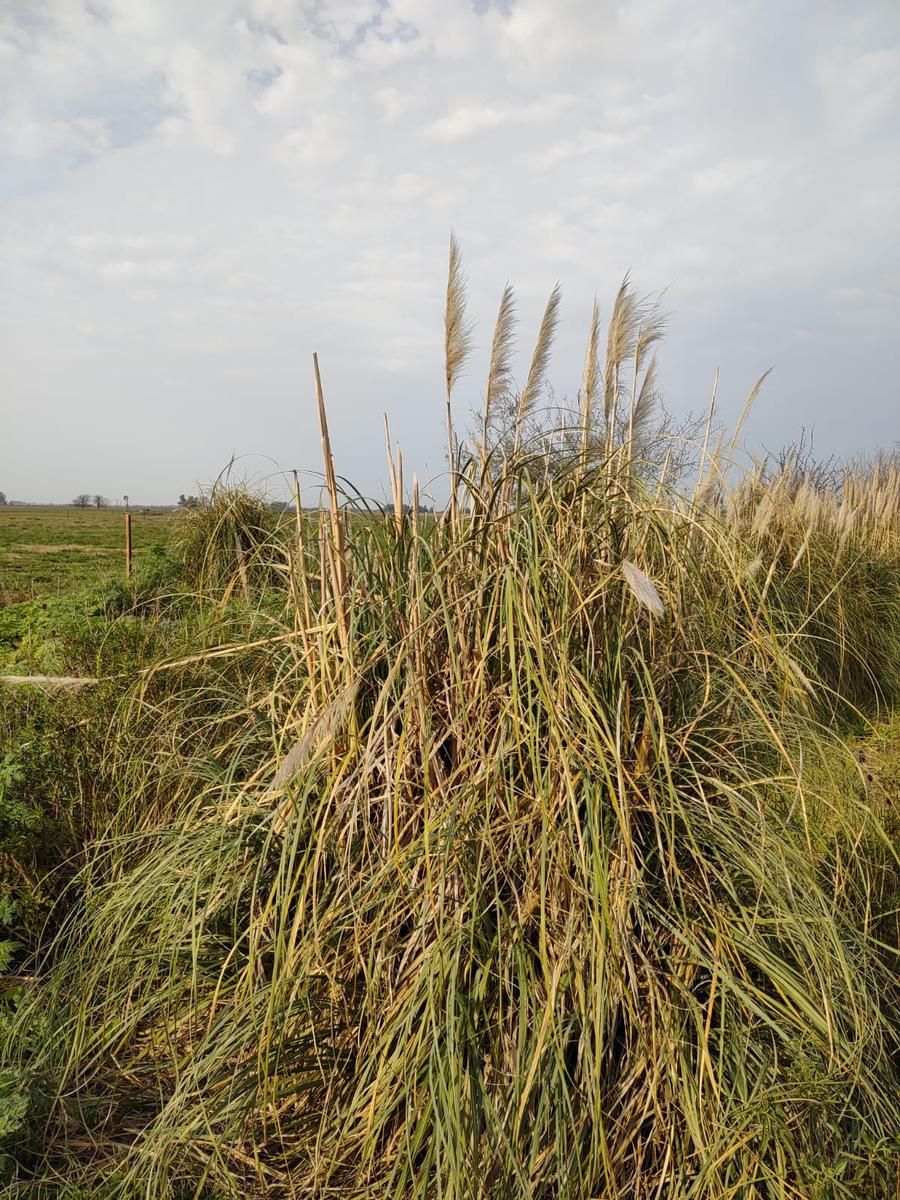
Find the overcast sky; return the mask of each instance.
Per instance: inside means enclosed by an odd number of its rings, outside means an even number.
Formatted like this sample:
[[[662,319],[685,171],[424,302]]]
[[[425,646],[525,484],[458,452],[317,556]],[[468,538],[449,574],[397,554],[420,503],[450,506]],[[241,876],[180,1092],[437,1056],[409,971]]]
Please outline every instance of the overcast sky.
[[[2,374],[0,488],[16,499],[65,501],[80,490],[166,502],[212,478],[234,452],[254,476],[296,466],[312,480],[320,465],[309,359],[319,351],[338,470],[370,494],[383,495],[383,412],[420,475],[442,471],[441,308],[450,228],[462,245],[479,345],[455,403],[459,426],[479,403],[493,317],[507,279],[520,294],[522,376],[543,302],[557,280],[563,289],[561,331],[549,374],[558,392],[575,394],[594,293],[605,315],[626,269],[644,292],[666,288],[669,332],[661,351],[662,380],[672,409],[703,408],[718,364],[724,417],[734,417],[757,375],[776,364],[746,431],[758,445],[778,446],[811,427],[822,454],[855,452],[900,438],[900,151],[900,4],[895,0],[794,0],[789,4],[711,0],[475,0],[0,0],[0,370]]]

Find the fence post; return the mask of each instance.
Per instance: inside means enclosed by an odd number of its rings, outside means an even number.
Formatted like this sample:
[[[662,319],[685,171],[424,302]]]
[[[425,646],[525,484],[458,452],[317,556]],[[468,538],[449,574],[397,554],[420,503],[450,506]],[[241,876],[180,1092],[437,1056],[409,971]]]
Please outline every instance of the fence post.
[[[132,520],[131,513],[126,510],[125,517],[125,578],[130,580],[132,572]]]

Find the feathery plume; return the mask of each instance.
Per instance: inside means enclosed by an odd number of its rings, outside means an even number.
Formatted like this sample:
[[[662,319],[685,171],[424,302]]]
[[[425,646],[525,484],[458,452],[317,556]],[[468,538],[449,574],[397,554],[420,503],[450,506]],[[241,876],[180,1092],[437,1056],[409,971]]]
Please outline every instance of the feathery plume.
[[[472,345],[472,326],[466,319],[466,307],[467,303],[465,279],[462,269],[461,255],[455,235],[451,234],[445,314],[445,374],[446,380],[448,432],[451,438],[451,462],[452,458],[452,422],[450,406],[450,397]]]
[[[508,283],[502,295],[493,336],[483,417],[482,459],[487,459],[488,449],[489,424],[495,402],[507,396],[511,386],[511,371],[510,360],[516,326],[514,292]]]
[[[757,505],[751,525],[751,534],[756,537],[762,538],[768,529],[776,513],[776,506],[769,491],[766,491],[762,496]]]
[[[667,316],[660,310],[658,302],[651,298],[644,302],[641,322],[638,332],[635,347],[635,365],[638,375],[642,368],[647,355],[655,344],[663,339],[667,325]]]
[[[664,335],[666,319],[655,302],[645,300],[634,303],[634,321],[640,321],[635,342],[632,369],[632,384],[628,423],[627,450],[629,458],[633,455],[635,437],[640,435],[649,420],[656,398],[654,383],[655,375],[655,358],[651,357],[643,382],[639,385],[642,368],[647,355],[651,349]]]
[[[338,732],[350,712],[359,687],[358,681],[354,681],[318,713],[307,730],[295,744],[278,767],[270,784],[262,798],[264,802],[278,795],[312,758]],[[284,835],[294,804],[294,797],[289,794],[282,802],[275,815],[272,826],[277,836]]]
[[[747,417],[763,385],[768,376],[775,367],[770,367],[759,377],[751,389],[745,402],[739,419],[736,425],[730,444],[730,453],[735,450],[740,433]]]
[[[595,297],[593,307],[590,331],[587,348],[581,393],[581,449],[582,457],[586,454],[594,408],[600,379],[599,354],[600,324],[600,310],[598,302]]]
[[[317,406],[320,424],[321,444],[327,488],[329,499],[331,531],[331,550],[333,557],[333,586],[340,633],[345,646],[347,635],[347,616],[346,609],[347,575],[345,537],[335,473],[322,385],[317,355],[313,353],[313,361]]]
[[[621,565],[624,578],[635,598],[644,606],[657,616],[661,617],[664,613],[664,605],[657,588],[649,577],[631,561],[624,559]]]
[[[519,396],[516,417],[514,451],[519,449],[524,423],[532,409],[543,386],[553,340],[558,322],[561,291],[558,282],[552,291],[545,309],[531,361],[526,383]]]
[[[719,379],[719,368],[717,367],[715,372],[711,397],[708,409],[697,479],[691,503],[696,503],[697,499],[703,488],[710,434],[717,405],[717,395]]]
[[[633,355],[637,338],[638,324],[638,304],[628,275],[626,275],[616,295],[608,328],[605,373],[605,413],[610,439],[615,437],[614,428],[618,403],[619,377],[622,366]]]
[[[657,401],[656,379],[657,361],[656,356],[652,355],[647,365],[641,385],[634,398],[629,416],[628,453],[633,454],[635,442],[640,442],[651,420]]]

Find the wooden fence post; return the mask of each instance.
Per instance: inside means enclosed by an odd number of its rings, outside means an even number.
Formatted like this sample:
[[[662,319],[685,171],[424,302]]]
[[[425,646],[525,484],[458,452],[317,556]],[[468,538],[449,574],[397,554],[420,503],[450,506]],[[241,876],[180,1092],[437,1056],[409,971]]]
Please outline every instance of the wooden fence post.
[[[125,517],[125,578],[130,580],[132,572],[132,520],[131,513],[126,510]]]

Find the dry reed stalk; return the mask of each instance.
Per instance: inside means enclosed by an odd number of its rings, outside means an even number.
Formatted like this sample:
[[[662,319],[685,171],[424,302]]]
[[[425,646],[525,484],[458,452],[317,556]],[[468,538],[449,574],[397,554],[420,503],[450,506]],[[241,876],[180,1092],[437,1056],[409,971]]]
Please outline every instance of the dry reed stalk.
[[[396,461],[394,507],[394,511],[398,532],[402,533],[404,521],[404,507],[403,466],[402,451],[399,442],[396,445]]]
[[[719,380],[719,370],[717,366],[715,373],[712,393],[708,409],[697,480],[691,502],[695,505],[703,483],[706,460],[708,451],[709,439],[716,407],[717,391]]]
[[[295,545],[293,551],[288,551],[288,566],[291,594],[294,606],[295,626],[301,637],[303,656],[307,668],[311,689],[315,688],[316,675],[310,639],[310,632],[314,624],[312,614],[307,575],[305,538],[303,527],[301,492],[298,472],[293,470],[293,489],[295,509]],[[300,591],[298,591],[298,571],[300,582]]]
[[[54,676],[38,675],[0,675],[0,685],[11,687],[26,686],[34,686],[47,690],[73,690],[98,684],[102,680],[92,677]]]
[[[471,327],[466,318],[467,297],[460,250],[455,235],[451,234],[445,312],[445,366],[448,467],[450,473],[451,493],[450,502],[451,522],[455,527],[457,514],[457,503],[456,453],[453,429],[451,396],[472,345]]]
[[[240,578],[245,601],[249,606],[250,600],[250,591],[248,578],[244,559],[245,553],[239,532],[235,529],[234,534],[234,542],[236,555],[237,569]]]
[[[637,306],[630,280],[627,274],[618,291],[614,302],[607,334],[607,343],[604,379],[604,407],[607,430],[607,458],[611,461],[615,443],[618,414],[621,366],[631,355],[633,351]]]
[[[599,302],[594,298],[592,315],[583,376],[580,401],[581,435],[580,449],[583,469],[586,464],[591,425],[599,385],[601,380],[599,363],[600,313]]]
[[[348,626],[346,606],[347,590],[347,576],[345,534],[339,506],[339,500],[322,385],[317,356],[314,352],[313,359],[317,403],[320,425],[322,450],[330,508],[331,541],[330,546],[334,599],[337,613],[339,632],[344,649],[348,647]]]
[[[304,550],[304,539],[302,523],[302,515],[301,492],[298,472],[294,469],[292,473],[293,479],[293,491],[295,507],[295,542],[298,553],[302,558]]]
[[[700,488],[699,492],[695,494],[695,505],[703,510],[714,503],[716,487],[724,482],[724,475],[721,468],[721,459],[724,434],[720,433],[717,439],[716,446],[709,458],[710,467],[705,480]],[[697,531],[699,534],[699,526],[696,526]]]
[[[553,341],[558,323],[561,297],[560,285],[557,283],[551,293],[542,318],[525,385],[519,396],[515,421],[513,457],[517,457],[526,420],[535,405],[543,387]]]
[[[667,449],[665,458],[659,475],[656,494],[658,500],[662,495],[671,459],[672,452],[672,448],[670,445]]]
[[[418,546],[419,524],[419,508],[420,498],[419,485],[416,473],[414,472],[412,478],[412,528],[414,541]]]
[[[729,449],[731,454],[735,450],[740,433],[756,399],[766,379],[773,369],[771,367],[760,376],[751,389],[746,400],[732,437]]]
[[[626,457],[629,462],[633,459],[635,439],[644,429],[653,410],[656,399],[655,385],[656,363],[655,355],[651,355],[641,381],[641,372],[648,354],[653,346],[662,338],[665,330],[665,320],[655,306],[645,302],[641,307],[636,306],[634,312],[635,322],[642,315],[642,323],[638,326],[634,344],[632,386],[630,399]]]
[[[635,422],[635,416],[637,404],[637,394],[639,374],[638,357],[638,349],[636,343],[633,357],[632,370],[632,382],[629,406],[628,426],[626,442],[626,460],[630,462],[633,454],[633,445]]]
[[[302,588],[303,620],[303,626],[305,630],[310,628],[313,624],[306,565],[306,550],[302,516],[301,493],[298,472],[293,470],[293,484],[295,508],[295,533],[296,561],[299,565]],[[306,638],[304,633],[304,645],[306,645]]]
[[[358,682],[344,688],[340,695],[317,714],[310,726],[284,758],[276,771],[271,783],[262,798],[263,803],[276,796],[319,750],[325,747],[329,740],[334,738],[350,713],[358,687]],[[272,823],[273,832],[279,836],[283,835],[293,806],[293,798],[289,794],[278,808]]]
[[[402,455],[399,443],[397,445],[397,460],[395,465],[390,442],[390,435],[387,414],[384,414],[384,423],[388,466],[393,500],[394,518],[398,533],[402,533],[404,520],[403,505],[403,476]]]
[[[511,286],[507,284],[502,296],[493,335],[483,414],[483,424],[481,450],[482,466],[486,467],[488,452],[490,421],[494,405],[499,400],[508,396],[511,385],[511,354],[515,330],[515,307],[514,296]]]

